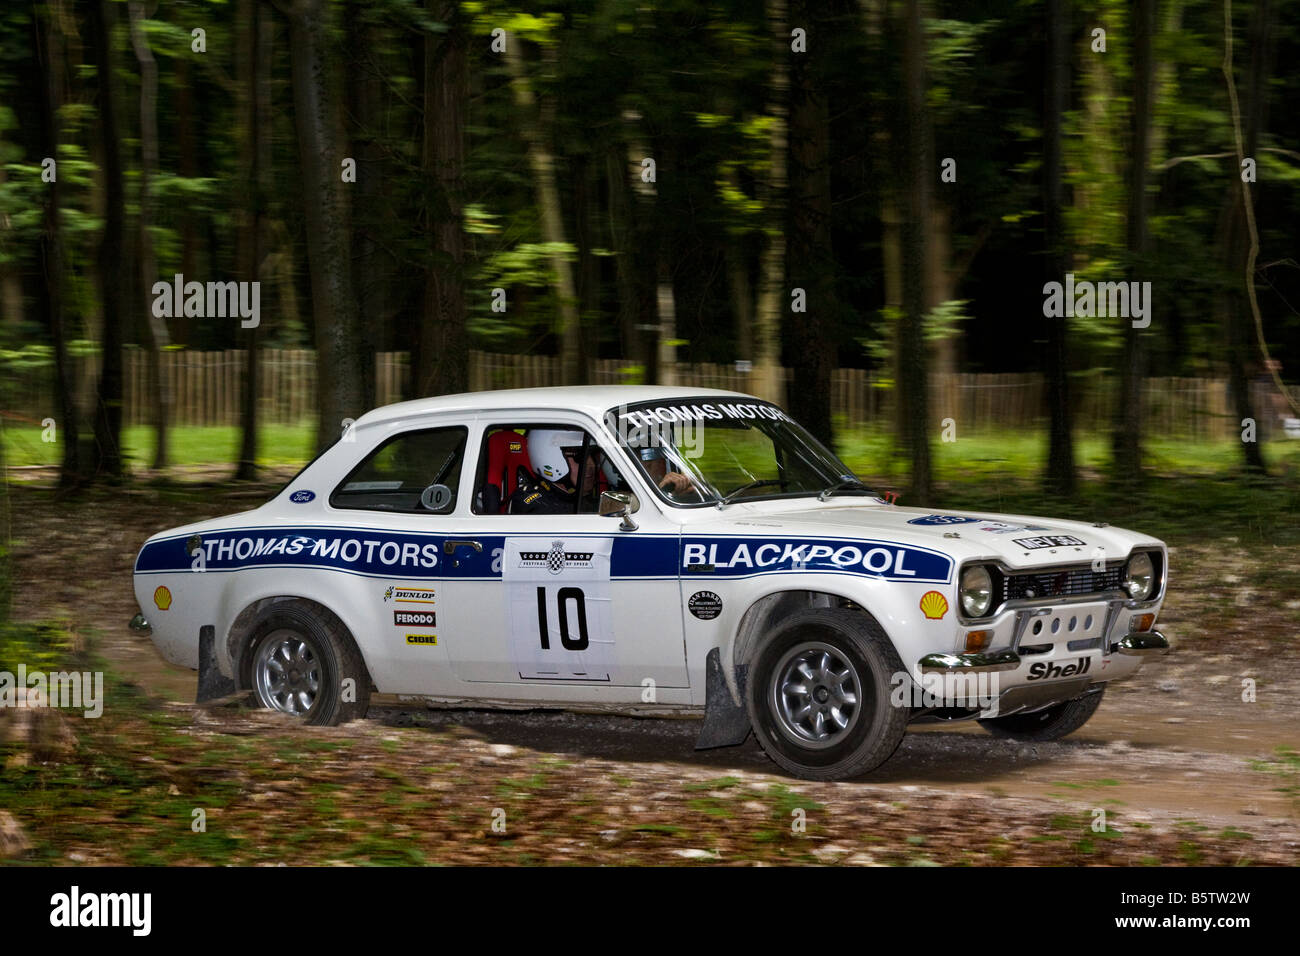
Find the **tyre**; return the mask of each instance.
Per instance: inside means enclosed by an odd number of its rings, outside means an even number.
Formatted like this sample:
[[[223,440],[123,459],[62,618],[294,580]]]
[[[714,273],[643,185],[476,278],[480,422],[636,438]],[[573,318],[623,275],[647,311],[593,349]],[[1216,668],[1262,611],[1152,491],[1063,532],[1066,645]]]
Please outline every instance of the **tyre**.
[[[306,600],[291,600],[272,603],[256,620],[248,653],[248,679],[259,705],[303,718],[307,724],[332,726],[364,717],[369,705],[371,681],[360,652],[346,627],[326,608]]]
[[[881,626],[863,612],[844,609],[806,609],[779,622],[759,644],[747,673],[746,698],[755,735],[766,754],[787,772],[804,779],[827,780],[851,778],[873,770],[887,760],[901,743],[909,716],[908,710],[891,705],[891,677],[905,669]]]
[[[1051,741],[1063,738],[1084,725],[1097,710],[1104,695],[1105,687],[1104,683],[1099,689],[1074,700],[1062,702],[1036,712],[979,720],[979,724],[996,737],[1029,742]]]

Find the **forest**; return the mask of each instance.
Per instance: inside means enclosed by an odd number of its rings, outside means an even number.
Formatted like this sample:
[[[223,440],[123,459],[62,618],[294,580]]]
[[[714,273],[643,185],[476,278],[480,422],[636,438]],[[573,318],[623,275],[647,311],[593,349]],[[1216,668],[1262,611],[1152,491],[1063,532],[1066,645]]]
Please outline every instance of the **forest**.
[[[688,370],[710,362],[744,375],[745,391],[779,402],[828,444],[858,428],[835,412],[833,379],[855,369],[884,400],[872,425],[902,463],[911,502],[932,496],[934,447],[963,427],[934,386],[945,377],[1029,372],[1042,379],[1031,408],[1043,487],[1068,495],[1080,479],[1079,436],[1104,439],[1109,478],[1136,484],[1149,468],[1151,382],[1211,379],[1220,385],[1234,473],[1266,474],[1270,447],[1300,435],[1292,363],[1300,338],[1296,220],[1300,219],[1300,25],[1294,0],[1248,2],[1003,0],[579,1],[507,5],[488,0],[42,0],[5,6],[0,33],[0,419],[57,447],[58,485],[66,491],[169,467],[178,431],[174,356],[226,350],[241,357],[228,382],[240,436],[230,475],[256,478],[264,458],[265,374],[275,356],[308,349],[312,376],[275,387],[304,390],[312,446],[322,448],[383,396],[415,397],[467,391],[482,355],[550,357],[556,383],[693,381]],[[148,461],[125,452],[123,406],[138,365],[151,434]],[[392,389],[376,380],[397,360]]]

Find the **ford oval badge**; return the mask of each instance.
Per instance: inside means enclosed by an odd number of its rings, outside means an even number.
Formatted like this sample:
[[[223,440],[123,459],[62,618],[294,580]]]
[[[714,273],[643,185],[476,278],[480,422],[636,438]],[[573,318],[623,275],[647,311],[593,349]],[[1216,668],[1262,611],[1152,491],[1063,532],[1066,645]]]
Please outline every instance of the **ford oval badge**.
[[[315,497],[315,492],[308,490],[300,490],[295,492],[290,496],[290,500],[295,503],[306,503],[312,501]]]

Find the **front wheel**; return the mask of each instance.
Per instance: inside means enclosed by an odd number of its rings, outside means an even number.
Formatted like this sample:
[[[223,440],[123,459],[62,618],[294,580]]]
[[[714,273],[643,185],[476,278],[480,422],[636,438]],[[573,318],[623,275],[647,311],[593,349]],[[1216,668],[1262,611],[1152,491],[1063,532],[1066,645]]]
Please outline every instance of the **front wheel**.
[[[335,725],[364,717],[370,700],[370,680],[365,664],[348,630],[331,612],[308,601],[292,600],[271,604],[254,627],[249,677],[257,701],[264,707],[304,718],[308,724]]]
[[[792,775],[811,780],[836,780],[862,775],[884,763],[900,745],[909,716],[907,709],[893,706],[890,693],[892,676],[903,671],[902,663],[883,629],[865,613],[843,609],[810,609],[798,612],[780,622],[758,647],[746,684],[747,702],[755,735],[769,757]]]
[[[980,725],[996,737],[1027,742],[1053,741],[1064,737],[1083,726],[1099,708],[1106,686],[1102,684],[1097,690],[1075,700],[1065,701],[1036,712],[978,720]]]

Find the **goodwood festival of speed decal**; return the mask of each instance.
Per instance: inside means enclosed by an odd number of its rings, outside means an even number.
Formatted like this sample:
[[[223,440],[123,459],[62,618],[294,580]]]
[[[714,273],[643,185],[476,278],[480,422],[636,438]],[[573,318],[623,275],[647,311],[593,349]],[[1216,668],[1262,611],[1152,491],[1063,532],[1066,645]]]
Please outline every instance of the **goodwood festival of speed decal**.
[[[737,578],[765,574],[810,572],[852,574],[916,583],[950,583],[954,561],[942,552],[897,542],[795,535],[759,537],[726,535],[686,536],[680,539],[673,535],[567,536],[562,552],[553,547],[558,535],[542,534],[509,538],[518,544],[516,569],[535,568],[547,574],[587,567],[596,555],[605,554],[610,578],[661,578],[681,575]],[[400,575],[410,586],[395,589],[384,599],[413,609],[433,597],[421,594],[421,582],[436,579],[501,579],[506,536],[479,536],[483,552],[460,548],[453,563],[441,554],[445,535],[352,528],[251,528],[202,533],[201,552],[186,553],[190,533],[147,543],[136,559],[136,573],[221,572],[264,567],[333,569],[347,573],[390,579]]]

